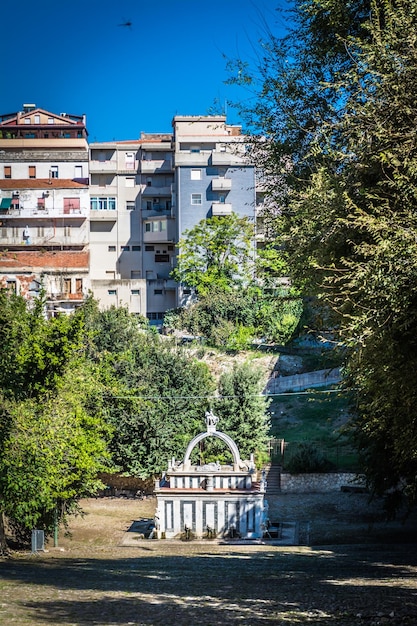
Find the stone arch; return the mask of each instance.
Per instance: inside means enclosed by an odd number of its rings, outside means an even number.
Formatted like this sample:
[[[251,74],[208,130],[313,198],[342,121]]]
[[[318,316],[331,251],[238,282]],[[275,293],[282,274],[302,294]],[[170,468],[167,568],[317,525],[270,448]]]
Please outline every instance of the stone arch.
[[[213,436],[217,437],[225,442],[229,448],[232,453],[233,457],[234,464],[238,466],[240,465],[240,454],[238,449],[235,443],[229,436],[222,432],[218,431],[214,431],[212,432],[205,432],[201,433],[192,439],[187,448],[184,459],[184,465],[188,462],[192,451],[197,444],[202,440],[207,437]]]

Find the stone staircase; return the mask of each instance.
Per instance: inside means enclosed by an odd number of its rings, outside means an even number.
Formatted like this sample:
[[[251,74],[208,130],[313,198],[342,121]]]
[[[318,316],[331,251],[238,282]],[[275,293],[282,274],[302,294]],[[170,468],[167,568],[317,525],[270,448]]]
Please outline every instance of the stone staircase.
[[[281,492],[281,473],[282,469],[281,465],[276,463],[272,463],[265,466],[265,470],[267,483],[266,493],[267,497],[270,496],[278,496]]]

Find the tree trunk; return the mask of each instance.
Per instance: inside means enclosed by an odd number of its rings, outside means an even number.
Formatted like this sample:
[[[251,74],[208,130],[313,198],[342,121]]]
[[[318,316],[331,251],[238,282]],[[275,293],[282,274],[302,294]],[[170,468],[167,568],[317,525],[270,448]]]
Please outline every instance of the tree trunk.
[[[5,556],[9,554],[5,531],[4,516],[2,511],[0,511],[0,556]]]

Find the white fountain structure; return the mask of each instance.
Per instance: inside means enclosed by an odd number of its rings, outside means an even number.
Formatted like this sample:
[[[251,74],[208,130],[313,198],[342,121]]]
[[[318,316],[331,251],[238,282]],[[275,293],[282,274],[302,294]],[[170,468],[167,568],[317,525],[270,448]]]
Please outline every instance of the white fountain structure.
[[[207,430],[199,434],[191,440],[187,448],[182,463],[173,459],[169,462],[167,471],[161,480],[155,482],[155,492],[157,500],[157,509],[155,521],[157,538],[226,538],[259,539],[263,536],[265,518],[264,501],[266,483],[263,476],[260,482],[256,482],[256,470],[253,453],[250,459],[242,462],[237,445],[228,435],[216,429],[218,418],[211,411],[206,413]],[[233,457],[233,465],[221,465],[218,461],[202,465],[193,465],[190,460],[192,451],[206,437],[217,437],[227,445]]]

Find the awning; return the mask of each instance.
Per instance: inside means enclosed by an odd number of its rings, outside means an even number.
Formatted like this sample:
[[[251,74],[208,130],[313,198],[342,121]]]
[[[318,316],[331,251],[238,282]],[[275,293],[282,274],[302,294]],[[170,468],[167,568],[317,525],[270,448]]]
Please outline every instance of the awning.
[[[1,200],[0,209],[1,210],[6,210],[10,209],[12,201],[12,199],[10,198],[4,198]]]

